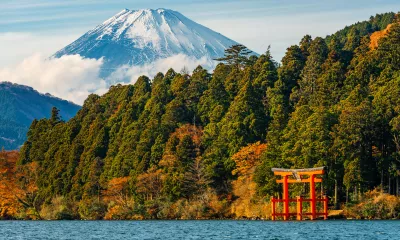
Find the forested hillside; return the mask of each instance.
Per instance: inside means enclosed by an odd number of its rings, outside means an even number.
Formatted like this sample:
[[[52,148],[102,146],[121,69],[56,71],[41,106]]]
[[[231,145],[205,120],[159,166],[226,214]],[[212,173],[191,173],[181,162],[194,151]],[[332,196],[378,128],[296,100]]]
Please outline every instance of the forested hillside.
[[[26,140],[26,134],[32,121],[36,119],[46,118],[50,117],[52,107],[56,107],[61,110],[64,120],[67,120],[74,116],[80,108],[80,106],[67,101],[52,96],[48,94],[41,94],[32,88],[27,86],[15,84],[8,82],[0,82],[0,148],[3,147],[6,149],[11,150],[19,149]]]
[[[57,109],[53,109],[52,118],[33,121],[28,134],[28,139],[21,149],[18,163],[21,167],[34,163],[40,173],[36,178],[37,190],[33,205],[42,218],[61,218],[66,217],[90,219],[175,218],[211,218],[215,217],[266,216],[265,206],[271,196],[280,192],[270,169],[276,167],[296,168],[326,166],[327,172],[322,190],[331,198],[331,204],[356,200],[363,192],[379,187],[392,194],[398,192],[400,140],[400,27],[393,12],[373,17],[368,21],[355,24],[325,38],[305,36],[298,45],[290,46],[279,65],[268,52],[260,56],[246,57],[246,49],[240,46],[230,48],[212,74],[201,67],[196,68],[192,74],[170,70],[164,74],[160,73],[152,79],[142,76],[132,85],[114,85],[104,96],[90,95],[76,116],[67,122],[61,121]],[[389,30],[374,39],[377,43],[371,46],[371,34],[385,29],[392,24]],[[293,195],[303,191],[299,188]]]

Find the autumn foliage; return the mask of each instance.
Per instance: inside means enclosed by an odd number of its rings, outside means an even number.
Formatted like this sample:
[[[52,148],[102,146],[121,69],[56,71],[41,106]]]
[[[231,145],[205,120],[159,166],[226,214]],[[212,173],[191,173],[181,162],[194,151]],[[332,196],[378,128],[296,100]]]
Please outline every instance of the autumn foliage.
[[[18,152],[14,151],[12,152],[1,152],[0,155],[0,219],[6,219],[13,218],[17,213],[18,209],[20,208],[20,204],[16,197],[13,193],[17,187],[16,186],[16,162],[18,158]]]
[[[400,197],[396,197],[396,196],[385,193],[378,189],[374,189],[363,194],[359,202],[355,204],[346,206],[345,211],[346,216],[358,219],[394,219],[394,218],[398,219],[400,216]]]
[[[40,215],[38,211],[38,206],[35,201],[38,188],[35,181],[38,170],[37,163],[32,163],[22,166],[17,167],[16,161],[17,162],[19,155],[18,151],[1,151],[0,154],[0,219],[26,218],[31,219],[41,219]]]
[[[233,172],[234,175],[238,173],[239,177],[243,177],[255,172],[254,171],[255,167],[260,163],[261,158],[261,154],[266,150],[267,146],[266,144],[262,144],[259,142],[252,144],[247,145],[249,146],[244,147],[237,153],[232,156],[232,158],[235,162],[236,164],[236,168]]]
[[[251,218],[268,218],[269,214],[269,206],[265,199],[257,195],[257,188],[256,184],[253,180],[255,169],[260,163],[262,154],[267,150],[267,145],[259,142],[244,147],[238,152],[231,157],[236,162],[236,168],[233,172],[233,174],[238,176],[237,180],[233,181],[232,185],[234,195],[238,198],[232,203],[231,212],[238,217]]]
[[[389,32],[392,25],[393,24],[389,24],[386,29],[379,31],[374,32],[370,37],[370,49],[376,49],[381,38],[385,37],[388,33]]]
[[[111,86],[108,92],[101,96],[91,94],[75,117],[65,123],[54,107],[50,119],[33,120],[16,166],[14,160],[2,160],[3,214],[5,219],[15,214],[22,219],[34,218],[55,219],[73,218],[86,219],[193,219],[234,217],[267,218],[269,196],[277,196],[281,191],[270,168],[303,168],[326,166],[323,190],[329,196],[336,196],[335,205],[348,201],[357,201],[362,193],[380,186],[390,194],[399,194],[400,138],[400,25],[395,23],[395,13],[377,14],[368,20],[354,24],[324,38],[305,35],[299,43],[288,48],[280,64],[273,59],[270,49],[260,55],[247,55],[244,46],[232,46],[211,74],[199,65],[191,74],[186,71],[178,73],[171,69],[152,78],[142,76],[133,84]],[[371,34],[385,29],[392,24],[385,37],[381,37],[375,51],[369,48]]]

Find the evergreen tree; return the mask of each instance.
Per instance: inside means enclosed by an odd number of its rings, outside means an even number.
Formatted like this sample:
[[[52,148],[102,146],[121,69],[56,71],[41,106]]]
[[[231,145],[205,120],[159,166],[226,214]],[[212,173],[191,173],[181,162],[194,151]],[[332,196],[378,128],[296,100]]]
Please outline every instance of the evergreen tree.
[[[282,83],[281,84],[285,87],[281,90],[284,90],[284,95],[288,97],[291,93],[293,88],[298,85],[298,80],[300,79],[300,75],[305,65],[306,57],[298,46],[295,45],[288,48],[285,55],[282,59],[282,65],[278,71],[279,78]]]
[[[244,67],[248,62],[248,55],[253,52],[244,46],[240,44],[236,44],[225,50],[225,56],[220,58],[215,59],[215,60],[226,63],[227,64],[233,66],[237,69],[240,69]]]
[[[61,121],[61,117],[59,116],[59,112],[60,110],[55,107],[53,107],[51,112],[50,123],[54,125],[60,122]]]
[[[27,135],[27,140],[21,148],[18,169],[34,167],[40,172],[35,179],[33,194],[36,210],[44,209],[58,196],[65,198],[81,217],[95,219],[110,215],[117,216],[121,210],[146,218],[180,218],[177,212],[196,210],[196,214],[207,212],[208,216],[221,216],[244,195],[237,193],[241,177],[245,172],[251,190],[256,182],[259,196],[252,195],[251,204],[256,204],[257,200],[281,192],[271,171],[272,167],[294,168],[326,166],[324,189],[336,205],[352,197],[355,201],[360,194],[376,187],[393,194],[399,181],[400,151],[400,110],[398,97],[400,93],[399,46],[399,25],[394,22],[375,47],[370,48],[370,34],[386,28],[395,15],[390,12],[350,26],[324,39],[305,36],[298,45],[289,47],[279,66],[268,51],[259,57],[251,56],[244,47],[230,49],[224,63],[220,63],[212,74],[198,66],[191,76],[186,70],[179,74],[171,69],[165,74],[159,73],[151,80],[143,75],[132,85],[114,85],[104,96],[90,95],[76,116],[67,122],[62,121],[55,107],[50,118],[33,121]],[[112,188],[116,182],[125,186],[120,190]],[[115,199],[118,194],[125,202]],[[236,181],[234,173],[241,173]],[[249,159],[243,156],[250,151]],[[110,197],[109,192],[119,192]]]
[[[302,53],[305,58],[307,58],[309,55],[309,49],[313,40],[311,36],[309,35],[305,35],[301,40],[299,45]]]
[[[214,71],[213,77],[209,83],[207,89],[200,98],[198,106],[198,111],[200,116],[200,120],[206,125],[210,122],[218,122],[220,121],[229,105],[229,98],[224,86],[224,82],[230,70],[228,66],[223,64],[219,64]]]
[[[309,55],[301,75],[301,79],[299,82],[299,88],[297,93],[293,96],[301,105],[307,103],[307,99],[314,94],[317,89],[317,78],[321,75],[322,71],[322,66],[326,59],[327,58],[328,50],[327,46],[325,42],[322,38],[314,39],[309,48]]]
[[[264,99],[266,91],[268,87],[273,87],[273,86],[275,82],[278,78],[277,68],[277,64],[273,59],[270,52],[270,48],[268,48],[267,52],[263,55],[260,56],[260,57],[254,65],[254,70],[256,75],[258,72],[258,76],[254,79],[254,83],[253,83],[255,90],[261,93],[259,93]]]

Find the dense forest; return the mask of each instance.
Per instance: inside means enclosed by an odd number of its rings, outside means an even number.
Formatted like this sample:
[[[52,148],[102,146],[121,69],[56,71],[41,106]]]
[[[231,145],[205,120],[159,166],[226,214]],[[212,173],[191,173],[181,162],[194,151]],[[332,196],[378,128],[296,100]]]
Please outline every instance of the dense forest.
[[[49,94],[42,94],[30,87],[9,82],[0,82],[0,147],[3,147],[7,150],[19,149],[27,139],[26,134],[28,131],[29,127],[34,119],[46,118],[50,117],[52,107],[55,106],[60,110],[64,120],[68,120],[75,115],[80,108],[81,107],[71,102],[54,97]]]
[[[51,118],[33,121],[28,133],[28,139],[20,150],[15,177],[22,195],[17,195],[23,209],[30,209],[18,216],[22,218],[141,219],[180,218],[267,217],[267,206],[270,196],[277,196],[281,192],[270,167],[300,168],[326,166],[326,172],[321,191],[330,197],[330,204],[333,208],[342,203],[357,201],[365,192],[377,188],[390,194],[399,194],[400,156],[400,28],[396,14],[388,13],[379,15],[345,28],[325,38],[304,36],[298,45],[290,46],[280,63],[274,60],[269,51],[259,56],[250,56],[245,46],[235,45],[230,48],[212,73],[199,66],[191,74],[184,70],[178,73],[171,69],[165,74],[159,73],[152,79],[142,75],[134,85],[115,85],[104,96],[90,95],[77,115],[67,122],[61,120],[58,110],[53,108]],[[293,195],[303,194],[306,190],[300,186],[292,190]]]

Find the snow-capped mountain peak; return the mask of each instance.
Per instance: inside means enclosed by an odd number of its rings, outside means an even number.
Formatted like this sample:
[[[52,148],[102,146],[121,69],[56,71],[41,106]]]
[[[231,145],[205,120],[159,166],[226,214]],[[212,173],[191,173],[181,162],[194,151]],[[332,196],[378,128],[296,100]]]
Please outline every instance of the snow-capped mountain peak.
[[[66,55],[78,54],[86,58],[92,58],[99,59],[104,57],[105,62],[104,64],[105,72],[111,72],[121,66],[134,66],[148,64],[160,59],[167,58],[179,54],[183,54],[196,59],[207,58],[210,64],[214,63],[213,59],[223,56],[225,49],[238,43],[216,32],[189,19],[178,12],[167,9],[160,8],[155,10],[151,9],[133,10],[125,9],[115,15],[84,35],[74,42],[56,53],[53,57],[59,57]]]

